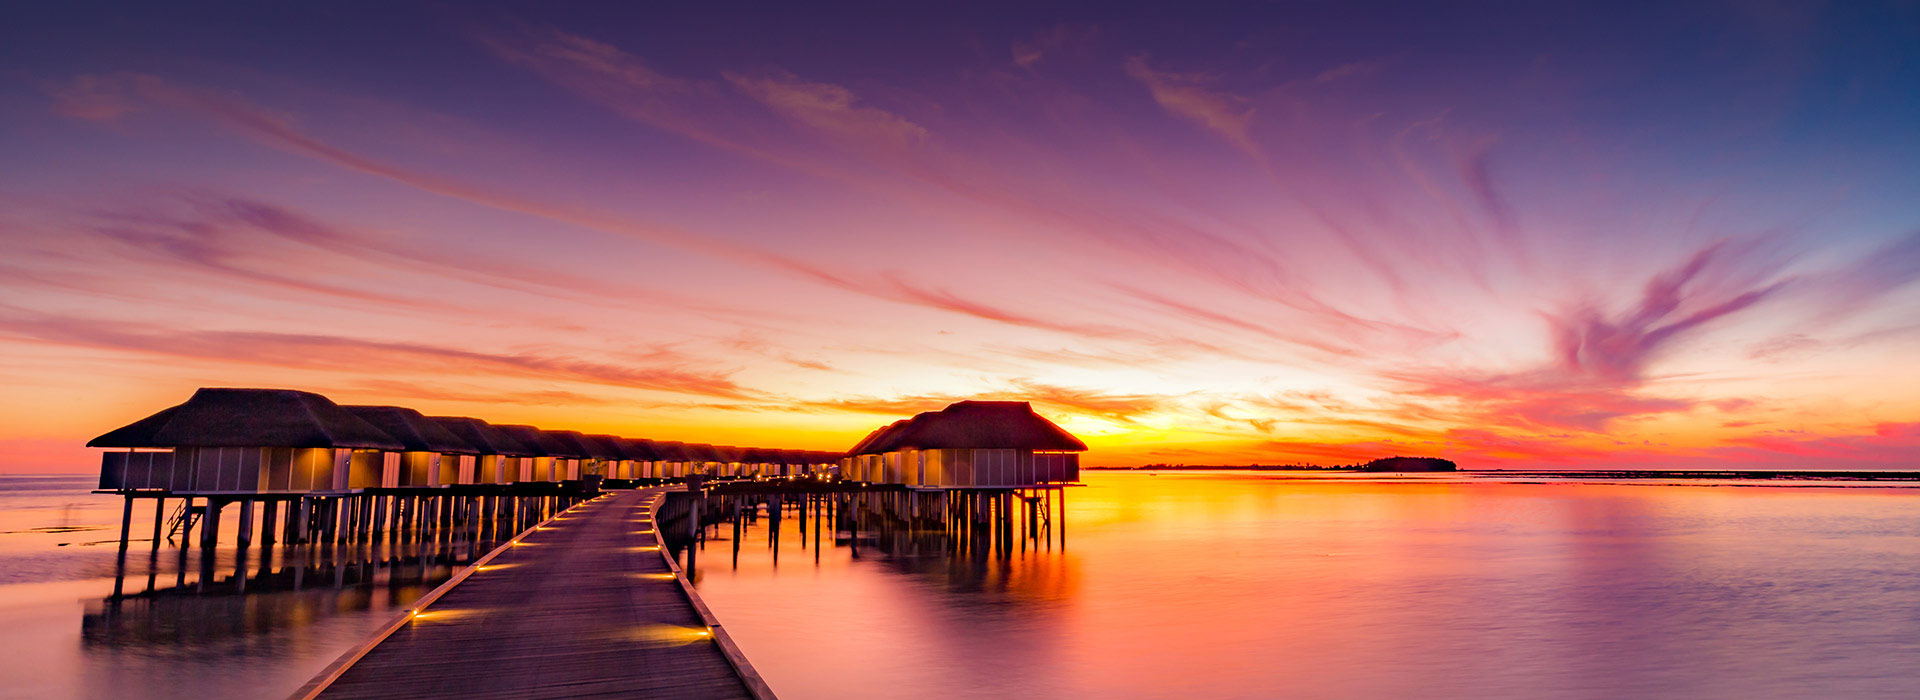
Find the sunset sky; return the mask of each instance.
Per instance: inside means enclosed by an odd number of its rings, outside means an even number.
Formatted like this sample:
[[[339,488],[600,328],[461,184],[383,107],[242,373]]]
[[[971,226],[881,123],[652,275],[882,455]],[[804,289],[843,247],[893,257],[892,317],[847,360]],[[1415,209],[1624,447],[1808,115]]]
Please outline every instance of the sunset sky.
[[[1869,3],[1480,3],[1477,12],[1344,2],[1125,10],[1104,3],[818,10],[805,3],[388,4],[232,5],[9,3],[0,13],[0,473],[96,470],[85,440],[213,386],[295,387],[354,402],[643,438],[843,450],[879,424],[966,398],[1026,400],[1092,445],[1087,464],[1348,462],[1395,454],[1450,456],[1468,467],[1920,467],[1920,5]]]

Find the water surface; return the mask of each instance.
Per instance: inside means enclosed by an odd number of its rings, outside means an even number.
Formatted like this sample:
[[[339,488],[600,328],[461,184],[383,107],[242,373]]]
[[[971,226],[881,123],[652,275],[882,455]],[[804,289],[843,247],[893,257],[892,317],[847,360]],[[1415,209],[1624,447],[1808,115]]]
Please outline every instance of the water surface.
[[[175,545],[151,548],[152,500],[141,501],[134,513],[133,541],[123,571],[117,551],[123,499],[90,493],[94,477],[0,477],[0,699],[283,698],[445,578],[462,562],[492,546],[488,543],[265,547],[220,547],[210,558],[190,547],[184,560]],[[228,507],[222,542],[233,543],[237,519]]]
[[[1093,472],[1070,494],[1066,546],[999,559],[882,552],[876,546],[800,549],[797,519],[785,518],[777,567],[761,521],[747,529],[737,569],[726,540],[711,540],[698,561],[697,588],[781,698],[1190,698],[1351,697],[1598,698],[1911,697],[1920,685],[1920,491],[1909,487],[1596,483],[1454,475],[1412,476]]]

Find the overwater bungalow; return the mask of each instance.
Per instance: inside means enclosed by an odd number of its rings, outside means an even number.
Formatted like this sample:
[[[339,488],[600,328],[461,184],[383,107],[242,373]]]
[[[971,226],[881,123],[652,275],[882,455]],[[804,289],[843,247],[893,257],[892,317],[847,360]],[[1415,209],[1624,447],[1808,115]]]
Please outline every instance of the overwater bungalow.
[[[121,491],[149,490],[173,494],[338,493],[379,483],[380,472],[353,473],[354,453],[405,452],[405,444],[320,395],[302,391],[234,388],[200,388],[185,402],[95,438],[87,446],[123,450],[104,454],[99,485],[102,490]]]
[[[384,432],[406,447],[404,451],[377,453],[360,452],[353,455],[353,473],[362,473],[373,469],[373,462],[378,461],[379,482],[365,486],[426,488],[476,483],[476,463],[480,450],[414,409],[391,406],[349,405],[342,408]]]
[[[586,435],[573,431],[562,431],[570,434],[574,440],[584,447],[589,456],[582,460],[578,474],[573,478],[578,479],[593,476],[607,478],[627,460],[626,452],[617,437],[600,435]]]
[[[841,462],[843,476],[849,480],[873,483],[886,483],[884,465],[886,451],[884,446],[889,444],[895,434],[905,428],[911,419],[902,419],[874,431],[848,451]]]
[[[559,481],[553,476],[555,459],[578,458],[570,456],[580,450],[569,447],[544,431],[529,425],[508,424],[495,427],[520,442],[526,451],[533,453],[519,461],[515,482],[546,481]]]
[[[655,477],[655,466],[663,457],[653,441],[635,438],[616,438],[620,443],[627,456],[628,472],[623,478],[631,479]]]
[[[1022,488],[1078,481],[1078,453],[1087,449],[1084,443],[1031,409],[1027,402],[961,401],[937,412],[927,412],[876,431],[849,451],[849,458],[843,461],[861,480],[926,488]]]
[[[473,483],[486,484],[509,484],[518,480],[520,461],[536,456],[536,451],[527,447],[511,435],[480,419],[468,417],[436,417],[428,417],[477,451]]]
[[[683,444],[675,441],[645,440],[647,447],[655,454],[655,459],[642,472],[643,476],[653,478],[668,478],[684,476],[683,470],[686,458]]]

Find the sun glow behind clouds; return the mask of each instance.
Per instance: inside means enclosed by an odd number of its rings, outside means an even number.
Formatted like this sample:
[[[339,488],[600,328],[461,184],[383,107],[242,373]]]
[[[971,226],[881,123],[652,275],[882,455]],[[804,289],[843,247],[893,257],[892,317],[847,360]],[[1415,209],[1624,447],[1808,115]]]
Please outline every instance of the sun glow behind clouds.
[[[1102,21],[1030,27],[1003,19],[899,17],[918,49],[859,35],[828,45],[744,41],[748,31],[684,42],[697,18],[649,16],[646,9],[566,11],[513,23],[402,11],[418,35],[405,46],[281,17],[252,29],[286,49],[271,58],[220,31],[193,55],[155,36],[99,34],[78,15],[46,8],[46,37],[14,48],[33,81],[7,85],[0,142],[18,166],[0,174],[0,237],[10,254],[0,264],[0,378],[17,398],[0,409],[0,451],[10,471],[87,470],[84,439],[211,385],[282,386],[514,423],[703,442],[843,449],[877,424],[966,398],[1029,400],[1094,446],[1087,463],[1355,461],[1390,453],[1450,455],[1471,466],[1683,465],[1904,466],[1919,410],[1911,319],[1920,307],[1920,215],[1896,166],[1916,159],[1913,105],[1867,97],[1828,101],[1833,85],[1912,85],[1912,69],[1790,54],[1734,16],[1712,31],[1656,11],[1621,21],[1685,33],[1724,49],[1650,64],[1644,36],[1548,9],[1481,19],[1492,35],[1423,31],[1459,18],[1366,13],[1345,17],[1153,17],[1101,12]],[[1906,54],[1914,49],[1866,11],[1838,10],[1800,31]],[[838,21],[819,13],[754,19],[797,30]],[[301,62],[349,43],[368,47],[351,61]],[[1789,113],[1841,138],[1779,131]],[[207,24],[191,11],[149,24]],[[1301,25],[1332,44],[1287,38]],[[146,54],[111,66],[91,57]]]

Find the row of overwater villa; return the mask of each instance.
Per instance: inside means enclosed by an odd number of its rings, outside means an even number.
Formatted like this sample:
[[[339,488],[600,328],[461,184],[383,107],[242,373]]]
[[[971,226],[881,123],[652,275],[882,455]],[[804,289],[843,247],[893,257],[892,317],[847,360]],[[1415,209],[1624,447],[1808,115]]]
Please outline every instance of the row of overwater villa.
[[[394,533],[535,523],[604,488],[625,488],[697,478],[704,480],[805,481],[918,491],[997,491],[1055,487],[1078,480],[1078,454],[1086,445],[1021,402],[964,401],[879,428],[846,453],[707,445],[495,424],[473,417],[429,416],[402,406],[340,406],[320,394],[292,390],[205,388],[183,403],[96,438],[88,446],[105,448],[99,489],[127,497],[120,542],[125,550],[135,499],[155,498],[154,545],[178,535],[183,541],[198,522],[203,546],[214,547],[224,506],[239,504],[239,545],[251,543],[255,530],[264,542],[354,541]],[[169,531],[161,516],[169,498],[179,500]],[[255,503],[265,510],[256,524]]]

